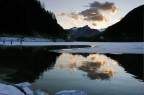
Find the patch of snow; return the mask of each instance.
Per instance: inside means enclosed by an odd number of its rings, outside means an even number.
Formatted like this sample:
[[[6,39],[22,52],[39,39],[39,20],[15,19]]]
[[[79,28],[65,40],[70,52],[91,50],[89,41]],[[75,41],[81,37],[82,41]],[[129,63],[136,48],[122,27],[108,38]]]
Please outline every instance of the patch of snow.
[[[1,84],[0,82],[0,95],[23,95],[25,94],[20,91],[20,90],[13,86],[9,85]],[[49,95],[49,94],[41,90],[37,90],[33,93],[32,89],[31,91],[29,87],[31,85],[27,82],[23,82],[25,83],[20,83],[15,85],[20,87],[25,91],[26,95]],[[75,90],[68,90],[70,91],[65,90],[63,91],[58,92],[54,95],[88,95],[86,93],[81,91]]]
[[[22,42],[22,45],[21,43],[16,41],[17,42],[13,41],[12,45],[11,42],[5,42],[5,44],[2,43],[4,42],[0,42],[0,45],[9,46],[21,46],[19,45],[26,46],[61,46],[76,45],[91,46],[93,47],[89,48],[80,48],[73,50],[75,49],[71,50],[53,50],[54,52],[67,53],[117,53],[122,54],[120,53],[135,54],[144,54],[144,42]]]
[[[0,37],[0,41],[7,41],[5,42],[10,41],[22,41],[20,40],[27,42],[41,41],[53,42],[53,40],[51,39],[42,38],[28,37],[21,38],[19,37]]]
[[[34,95],[49,95],[49,94],[41,90],[36,90],[34,93]]]
[[[23,83],[16,84],[14,85],[18,86],[23,89],[26,94],[27,95],[49,95],[49,94],[41,90],[32,91],[29,87],[30,85],[31,87],[31,84],[27,82],[23,82]]]
[[[75,31],[79,30],[77,29],[79,28],[73,28],[70,30]]]
[[[86,93],[78,90],[66,90],[58,92],[54,95],[88,95]]]
[[[90,45],[95,47],[85,48],[71,49],[70,51],[69,49],[61,50],[63,49],[59,50],[52,50],[53,52],[66,53],[111,53],[115,54],[113,53],[124,54],[122,53],[129,54],[144,54],[144,42],[130,42],[116,43],[112,43],[108,42],[110,43],[105,42],[104,44],[104,42],[100,43],[94,42],[96,43],[91,42],[93,43],[90,42],[84,45],[88,45],[92,44]],[[79,45],[81,44],[80,42]]]
[[[25,94],[20,91],[20,90],[13,86],[9,85],[1,84],[0,82],[0,95],[23,95]]]
[[[27,95],[33,95],[34,92],[28,87],[31,85],[31,84],[27,82],[23,82],[25,83],[20,83],[15,85],[18,86],[22,88],[25,92]]]
[[[102,32],[106,30],[106,28],[102,28],[104,29],[99,29],[100,32]]]
[[[15,87],[11,85],[7,85],[3,84],[0,83],[0,95],[26,95],[20,91],[20,90]],[[31,84],[27,82],[22,82],[24,83],[14,84],[17,86],[23,89],[26,94],[27,95],[50,95],[46,92],[41,90],[37,90],[33,92],[29,87]],[[78,90],[65,90],[63,91],[61,91],[54,94],[56,95],[88,95],[86,93]]]
[[[31,84],[27,82],[23,82],[23,83],[16,84],[16,86],[23,87],[21,88],[25,87],[29,87]]]

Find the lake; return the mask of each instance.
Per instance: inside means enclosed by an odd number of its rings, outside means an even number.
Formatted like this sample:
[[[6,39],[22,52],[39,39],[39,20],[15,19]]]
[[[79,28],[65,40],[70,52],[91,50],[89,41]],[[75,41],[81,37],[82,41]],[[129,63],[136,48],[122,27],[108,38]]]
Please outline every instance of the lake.
[[[37,42],[24,42],[22,47],[17,43],[19,42],[14,42],[11,46],[11,44],[2,45],[1,41],[0,52],[0,83],[7,83],[12,84],[24,82],[29,82],[32,84],[31,87],[33,89],[41,89],[53,95],[55,93],[59,91],[66,90],[80,90],[85,92],[89,95],[144,95],[144,78],[143,67],[144,61],[143,63],[144,47],[143,49],[144,44],[143,42],[135,43],[106,43],[82,42],[68,43],[63,42],[59,43]]]

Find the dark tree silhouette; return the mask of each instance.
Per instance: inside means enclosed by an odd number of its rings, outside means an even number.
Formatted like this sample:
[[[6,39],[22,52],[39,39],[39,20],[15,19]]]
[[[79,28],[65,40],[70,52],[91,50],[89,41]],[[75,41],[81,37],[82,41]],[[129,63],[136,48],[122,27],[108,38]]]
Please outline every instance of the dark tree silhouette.
[[[39,34],[46,37],[60,38],[64,38],[66,35],[66,33],[64,29],[58,24],[54,14],[50,11],[47,11],[45,10],[43,5],[41,5],[40,1],[36,0],[1,0],[0,3],[0,34],[4,34],[2,33],[13,35],[21,35],[26,36],[24,35],[32,36],[36,34]]]
[[[138,7],[131,11],[119,22],[107,28],[105,32],[104,33],[104,37],[105,37],[107,41],[132,41],[130,42],[137,41],[144,41],[143,36],[144,36],[143,29],[144,24],[143,23],[144,9],[144,5],[142,5]]]

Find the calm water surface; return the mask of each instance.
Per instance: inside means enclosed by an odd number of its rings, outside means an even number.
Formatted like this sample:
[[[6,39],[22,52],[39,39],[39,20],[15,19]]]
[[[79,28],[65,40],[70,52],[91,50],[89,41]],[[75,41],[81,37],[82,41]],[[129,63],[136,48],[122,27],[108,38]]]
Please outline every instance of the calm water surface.
[[[89,95],[144,95],[144,89],[143,91],[144,86],[143,61],[143,54],[111,54],[89,53],[59,53],[49,52],[47,47],[25,47],[21,50],[20,48],[15,47],[7,48],[3,48],[3,46],[0,50],[0,82],[3,83],[17,83],[29,81],[32,85],[31,88],[35,90],[36,89],[41,89],[51,94],[63,90],[80,90],[85,92]]]
[[[60,54],[57,58],[54,67],[50,70],[44,72],[40,79],[36,80],[32,85],[33,88],[49,89],[47,90],[52,93],[62,90],[68,89],[75,89],[84,91],[88,93],[88,95],[143,95],[144,93],[144,89],[143,91],[144,86],[143,79],[142,81],[143,76],[141,75],[143,70],[141,66],[142,66],[142,58],[140,62],[140,58],[139,58],[138,62],[136,58],[131,60],[131,58],[139,57],[143,58],[142,57],[142,55],[113,55],[93,54],[83,54],[86,55],[80,54]],[[120,60],[116,60],[111,57],[112,56],[116,57],[121,59]],[[124,56],[128,59],[122,59],[123,57]],[[124,62],[122,65],[121,61]],[[138,74],[136,76],[135,72],[136,73]],[[138,66],[135,64],[139,64]],[[139,69],[137,70],[134,69]]]

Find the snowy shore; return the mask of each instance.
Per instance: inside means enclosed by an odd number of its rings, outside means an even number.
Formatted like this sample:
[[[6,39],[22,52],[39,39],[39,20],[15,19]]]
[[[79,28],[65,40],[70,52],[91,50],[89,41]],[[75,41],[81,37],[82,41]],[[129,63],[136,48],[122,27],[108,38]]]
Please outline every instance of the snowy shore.
[[[30,90],[30,86],[31,84],[27,82],[23,82],[25,83],[21,83],[12,85],[8,85],[0,83],[0,95],[51,95],[46,92],[41,90],[38,90],[40,89],[33,91],[31,88]],[[65,91],[61,91],[54,94],[55,95],[88,95],[86,93],[81,91],[75,90],[63,90]]]
[[[83,48],[67,49],[53,50],[53,52],[66,53],[103,53],[120,54],[144,54],[144,42],[54,42],[43,40],[44,41],[40,41],[34,40],[36,41],[31,41],[25,40],[21,42],[17,40],[13,40],[12,42],[9,40],[8,40],[4,42],[1,39],[0,42],[0,46],[40,46],[38,47],[43,46],[79,46],[77,45],[82,46],[89,46],[91,47]]]
[[[144,54],[144,42],[121,42],[117,43],[111,42],[88,42],[90,43],[84,42],[77,42],[73,43],[70,44],[72,44],[85,45],[83,44],[88,45],[92,47],[84,48],[69,49],[53,50],[52,50],[53,52],[66,53],[103,53],[118,54]]]

